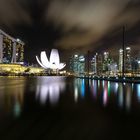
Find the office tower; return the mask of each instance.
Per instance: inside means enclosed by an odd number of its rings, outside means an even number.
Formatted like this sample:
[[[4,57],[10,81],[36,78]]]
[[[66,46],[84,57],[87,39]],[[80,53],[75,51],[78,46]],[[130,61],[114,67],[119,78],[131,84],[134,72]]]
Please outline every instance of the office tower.
[[[91,59],[90,63],[91,67],[91,70],[92,74],[96,74],[96,56],[95,56]]]
[[[119,51],[119,72],[122,73],[123,69],[123,50],[121,48]]]
[[[131,62],[132,64],[131,60],[132,62],[131,57],[131,49],[132,48],[128,47],[124,50],[125,52],[124,53],[124,57],[123,56],[123,50],[121,48],[119,51],[119,72],[122,73],[123,71],[123,66],[124,68],[124,72],[126,73],[127,72],[131,72],[132,68]],[[124,60],[122,59],[124,58],[125,59]],[[123,60],[124,62],[124,63],[123,65]]]
[[[108,68],[111,62],[111,59],[109,57],[109,52],[104,52],[103,57],[104,55],[103,60],[103,71],[104,73],[108,72],[109,69]]]
[[[96,63],[97,67],[96,65],[97,68],[97,75],[100,75],[98,76],[102,75],[103,69],[103,59],[101,54],[99,54],[98,56],[97,54],[96,61],[97,65]]]
[[[104,61],[107,61],[109,57],[109,52],[104,52]]]
[[[126,72],[130,72],[132,70],[131,63],[131,48],[129,47],[126,48],[125,59],[125,70]]]
[[[85,73],[85,57],[82,55],[79,56],[79,60],[78,71],[81,76],[82,75]]]
[[[85,59],[84,55],[80,55],[74,54],[76,55],[71,56],[70,61],[70,72],[74,74],[75,75],[79,75],[77,76],[84,75],[85,71]]]
[[[96,75],[102,75],[103,69],[103,58],[101,54],[96,53],[94,57],[92,58],[91,63],[91,70],[93,70],[93,72],[92,73]]]
[[[95,75],[102,75],[103,69],[103,58],[101,54],[96,53],[92,59],[91,62],[91,72]]]
[[[71,55],[70,62],[70,72],[74,74],[77,74],[78,72],[78,57],[80,57],[76,54],[72,56]]]

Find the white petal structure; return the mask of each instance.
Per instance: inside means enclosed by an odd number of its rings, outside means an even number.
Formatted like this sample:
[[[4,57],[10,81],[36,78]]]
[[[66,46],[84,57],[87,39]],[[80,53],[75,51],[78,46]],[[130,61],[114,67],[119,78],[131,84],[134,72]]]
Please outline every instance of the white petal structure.
[[[45,51],[42,51],[40,56],[40,60],[37,55],[36,58],[37,62],[41,65],[40,66],[46,69],[50,68],[51,69],[58,70],[56,69],[61,70],[62,69],[67,65],[63,63],[60,63],[60,59],[59,54],[57,49],[52,49],[50,56],[50,62],[48,59]]]

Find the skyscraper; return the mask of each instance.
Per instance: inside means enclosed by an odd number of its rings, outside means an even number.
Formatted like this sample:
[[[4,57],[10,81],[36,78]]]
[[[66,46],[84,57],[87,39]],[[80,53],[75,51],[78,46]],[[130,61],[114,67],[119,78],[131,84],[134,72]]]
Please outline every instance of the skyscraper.
[[[129,47],[126,48],[125,61],[125,70],[126,72],[130,72],[132,70],[131,63],[131,48]]]
[[[12,37],[6,33],[4,31],[0,30],[0,63],[18,63],[23,64],[24,60],[24,44],[21,40],[17,39],[16,39]]]
[[[124,57],[123,56],[123,51],[121,48],[119,51],[119,72],[122,73],[123,71],[123,57],[124,59],[124,72],[127,73],[125,72],[130,72],[132,70],[131,61],[131,49],[132,48],[129,47],[125,48]]]
[[[97,68],[97,75],[102,75],[103,69],[103,59],[101,54],[99,54],[99,56],[98,54],[96,58]]]
[[[94,71],[92,73],[96,75],[101,75],[103,70],[103,58],[101,54],[96,53],[94,57],[92,58],[91,63],[91,69]]]
[[[119,72],[122,73],[123,69],[123,50],[121,48],[119,51]]]
[[[104,52],[103,57],[104,55],[103,60],[103,71],[104,73],[108,72],[109,68],[108,68],[111,62],[111,59],[109,57],[109,52]]]
[[[96,66],[96,55],[91,59],[90,63],[91,67],[91,70],[92,74],[96,74],[96,69],[97,71]]]
[[[84,55],[80,55],[74,54],[76,55],[71,56],[70,61],[70,72],[71,72],[75,75],[79,75],[77,76],[81,75],[84,75],[85,71],[85,59]]]
[[[109,52],[104,52],[104,61],[107,61],[109,57]]]

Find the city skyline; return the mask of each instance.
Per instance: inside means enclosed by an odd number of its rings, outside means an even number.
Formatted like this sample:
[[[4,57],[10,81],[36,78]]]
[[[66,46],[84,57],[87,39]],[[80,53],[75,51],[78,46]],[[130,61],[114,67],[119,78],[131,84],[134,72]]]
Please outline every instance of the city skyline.
[[[140,37],[140,0],[0,0],[0,140],[40,140],[44,139],[51,140],[80,140],[84,139],[91,140],[100,140],[104,139],[111,140],[131,140],[140,138],[138,131],[140,130]]]
[[[19,38],[24,41],[26,45],[25,50],[25,57],[27,62],[28,60],[31,64],[36,62],[34,56],[43,50],[45,50],[48,52],[53,48],[59,49],[63,56],[62,61],[68,60],[69,56],[75,52],[87,53],[88,50],[92,52],[98,52],[111,51],[113,56],[117,55],[116,51],[122,47],[122,27],[125,26],[126,28],[125,45],[131,47],[133,51],[132,54],[139,54],[140,38],[140,30],[139,26],[140,20],[139,16],[140,6],[140,2],[137,0],[123,0],[125,1],[117,0],[110,0],[107,2],[104,0],[99,1],[95,0],[88,0],[84,1],[74,0],[71,1],[67,0],[59,0],[61,1],[53,0],[46,1],[42,0],[29,0],[31,1],[23,0],[18,1],[16,0],[10,0],[14,4],[10,4],[9,0],[2,0],[0,3],[0,28],[15,38]],[[2,8],[7,6],[9,8]]]
[[[117,51],[118,53],[117,58],[114,58],[111,54],[110,52],[103,52],[91,54],[89,51],[87,55],[85,55],[76,53],[70,57],[69,62],[69,67],[67,70],[72,74],[79,77],[80,76],[82,77],[87,75],[88,76],[98,76],[105,77],[103,76],[116,77],[120,76],[123,77],[132,77],[134,76],[139,77],[140,67],[140,56],[133,56],[131,52],[132,52],[132,49],[129,47],[125,47],[123,51],[123,49],[121,49]],[[123,52],[124,50],[124,54]]]
[[[103,52],[104,51],[98,52],[100,53],[94,52],[95,53],[88,51],[87,55],[83,53],[75,53],[70,57],[69,57],[66,70],[69,72],[73,73],[75,75],[86,75],[87,71],[90,75],[107,75],[112,74],[112,76],[120,75],[125,72],[126,73],[131,73],[139,72],[140,66],[140,55],[132,55],[132,51],[131,47],[126,47],[124,43],[124,48],[117,50],[117,57],[113,57],[112,52],[107,51]],[[4,31],[0,30],[0,37],[1,41],[0,46],[1,52],[0,59],[1,63],[9,64],[11,63],[27,65],[24,61],[24,46],[27,46],[20,39],[16,39],[10,36],[6,33]],[[40,57],[36,56],[36,60],[40,66],[47,70],[51,69],[55,71],[56,70],[60,69],[60,71],[63,64],[65,67],[64,63],[60,63],[60,57],[57,49],[52,49],[51,53],[50,54],[50,58],[47,57],[48,52],[42,51]]]

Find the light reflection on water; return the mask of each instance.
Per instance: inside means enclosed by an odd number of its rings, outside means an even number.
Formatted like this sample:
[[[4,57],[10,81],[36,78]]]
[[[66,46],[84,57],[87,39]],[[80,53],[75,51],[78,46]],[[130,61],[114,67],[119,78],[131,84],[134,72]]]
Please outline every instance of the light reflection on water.
[[[97,84],[98,86],[97,80],[94,80],[92,81],[93,83],[91,87],[91,92],[92,92],[95,99],[96,99],[97,95]]]
[[[140,101],[140,84],[137,84],[137,96],[139,103]]]
[[[80,97],[84,98],[85,96],[85,79],[74,79],[74,99],[76,103],[78,101],[78,97]]]
[[[90,80],[92,81],[89,81],[90,94],[92,94],[93,100],[93,102],[99,99],[101,99],[97,101],[99,102],[105,107],[107,107],[110,101],[113,102],[114,105],[114,107],[117,102],[118,108],[128,111],[130,111],[132,106],[132,102],[136,103],[138,105],[136,101],[137,100],[140,102],[140,84],[121,83],[106,81],[94,80]],[[75,87],[74,92],[75,102],[79,101],[78,100],[78,96],[80,96],[84,95],[83,91],[85,91],[85,95],[87,91],[81,89],[84,87],[82,83],[83,79],[75,79],[76,82],[74,82]],[[137,97],[137,99],[134,99],[133,98],[133,97]],[[134,95],[135,93],[136,95],[136,96]]]
[[[54,76],[56,77],[38,77],[37,79],[36,94],[36,98],[40,100],[41,104],[45,104],[48,98],[48,100],[49,100],[51,104],[56,104],[58,102],[61,91],[62,93],[65,89],[65,77],[58,77]]]
[[[105,80],[104,85],[103,89],[104,87],[103,94],[103,105],[106,106],[108,101],[108,92],[109,94],[108,86],[108,82],[106,81]]]
[[[124,95],[123,94],[123,84],[119,84],[118,93],[118,103],[120,108],[124,107],[123,106]]]
[[[23,106],[24,95],[26,79],[24,77],[20,78],[8,78],[4,77],[0,79],[0,110],[1,110],[7,113],[11,113],[12,111],[12,114],[16,117],[18,117],[20,115],[22,106]]]
[[[79,79],[67,79],[64,77],[59,77],[56,76],[52,77],[45,77],[25,78],[27,77],[10,78],[6,77],[0,78],[0,115],[7,114],[12,114],[16,117],[20,116],[23,110],[24,105],[27,104],[25,97],[26,95],[26,99],[29,98],[30,92],[33,95],[30,100],[30,103],[35,100],[35,102],[39,103],[44,106],[48,103],[51,105],[57,105],[58,102],[59,104],[59,100],[62,96],[62,93],[65,93],[65,100],[62,100],[66,102],[67,102],[68,98],[71,98],[75,103],[76,104],[80,101],[84,102],[88,100],[88,102],[97,103],[99,103],[105,108],[109,106],[113,106],[118,108],[119,110],[123,110],[130,111],[136,107],[136,108],[140,107],[140,84],[121,83],[106,81],[95,80]],[[64,107],[65,103],[63,103]]]
[[[119,106],[121,109],[126,108],[126,109],[128,112],[131,108],[131,102],[132,98],[131,100],[133,93],[133,89],[131,85],[131,84],[128,83],[124,85],[124,84],[119,83],[118,90],[118,100]]]
[[[126,90],[126,102],[125,100],[126,104],[126,109],[129,111],[131,108],[131,100],[132,96],[133,92],[132,94],[132,89],[131,84],[127,84],[126,87],[127,85]]]

